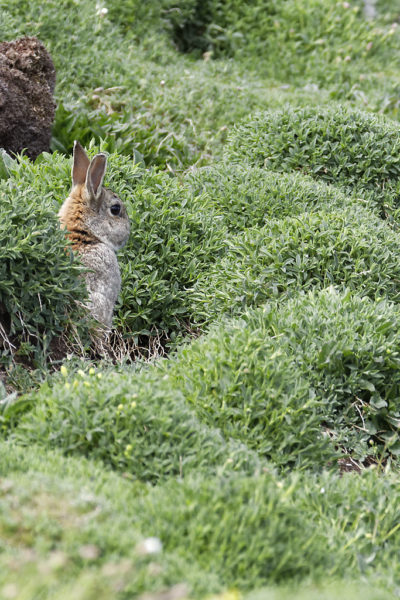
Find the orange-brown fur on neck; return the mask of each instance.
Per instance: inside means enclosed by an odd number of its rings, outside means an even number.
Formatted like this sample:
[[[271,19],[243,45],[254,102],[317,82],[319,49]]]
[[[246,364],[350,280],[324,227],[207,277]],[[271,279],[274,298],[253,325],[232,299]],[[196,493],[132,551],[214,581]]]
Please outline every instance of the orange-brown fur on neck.
[[[85,185],[75,185],[70,194],[63,204],[58,214],[61,224],[67,231],[67,236],[72,243],[73,249],[79,251],[88,246],[94,244],[99,243],[100,240],[87,230],[85,223],[85,218],[89,212],[88,202],[85,197]]]

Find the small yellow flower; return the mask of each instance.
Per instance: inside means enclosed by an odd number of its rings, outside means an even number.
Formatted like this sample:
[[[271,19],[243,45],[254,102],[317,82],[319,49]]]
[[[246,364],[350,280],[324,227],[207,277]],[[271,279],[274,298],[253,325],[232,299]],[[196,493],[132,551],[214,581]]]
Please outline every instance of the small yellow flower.
[[[131,455],[133,447],[132,444],[128,444],[125,448],[124,453],[125,457],[129,458]]]
[[[117,407],[118,412],[119,411],[122,411],[124,407],[124,406],[123,404],[119,404]]]
[[[95,374],[95,370],[92,366],[89,370],[89,375],[91,375],[91,376]]]
[[[137,404],[134,400],[132,403],[131,401],[131,408],[136,408]]]
[[[79,369],[77,372],[80,377],[85,377],[85,374],[83,370]]]
[[[98,379],[101,379],[102,377],[102,373],[98,373],[97,376]]]
[[[78,380],[75,379],[73,382],[73,388],[75,389],[77,388],[79,384]]]
[[[70,383],[68,382],[65,383],[65,388],[68,389],[70,389]]]
[[[60,369],[60,371],[63,377],[66,377],[68,375],[68,371],[66,367],[63,364]]]
[[[85,381],[83,382],[85,387],[90,387],[91,385],[89,381]]]

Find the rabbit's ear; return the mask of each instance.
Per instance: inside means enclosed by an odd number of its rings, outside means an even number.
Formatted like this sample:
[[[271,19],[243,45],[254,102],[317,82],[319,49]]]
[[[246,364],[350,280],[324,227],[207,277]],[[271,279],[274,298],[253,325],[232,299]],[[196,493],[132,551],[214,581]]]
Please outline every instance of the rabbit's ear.
[[[91,197],[98,201],[101,193],[103,180],[104,179],[107,163],[107,158],[105,154],[99,152],[92,160],[88,169],[86,179],[86,187]]]
[[[82,146],[78,141],[74,141],[73,156],[72,178],[72,182],[73,186],[85,183],[86,177],[90,162]]]

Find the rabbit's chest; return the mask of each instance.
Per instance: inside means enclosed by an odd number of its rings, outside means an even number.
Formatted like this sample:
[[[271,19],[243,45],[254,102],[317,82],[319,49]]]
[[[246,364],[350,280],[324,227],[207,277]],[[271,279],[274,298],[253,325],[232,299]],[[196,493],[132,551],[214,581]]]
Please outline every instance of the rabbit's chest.
[[[89,270],[85,275],[87,287],[90,294],[96,293],[106,297],[110,302],[114,303],[119,293],[121,285],[121,280],[118,262],[114,251],[104,244],[98,244],[80,256],[83,263]]]

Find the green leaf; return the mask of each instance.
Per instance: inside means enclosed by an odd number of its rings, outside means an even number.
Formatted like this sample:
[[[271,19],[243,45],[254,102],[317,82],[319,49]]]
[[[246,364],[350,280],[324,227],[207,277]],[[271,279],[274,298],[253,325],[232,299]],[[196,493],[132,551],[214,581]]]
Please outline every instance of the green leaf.
[[[361,379],[359,383],[360,389],[367,390],[371,392],[372,393],[376,391],[376,389],[373,383],[367,380],[363,379]]]
[[[3,148],[0,148],[0,179],[7,179],[10,175],[10,168],[15,162]]]

